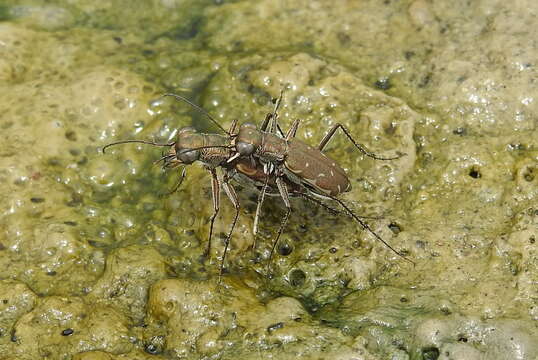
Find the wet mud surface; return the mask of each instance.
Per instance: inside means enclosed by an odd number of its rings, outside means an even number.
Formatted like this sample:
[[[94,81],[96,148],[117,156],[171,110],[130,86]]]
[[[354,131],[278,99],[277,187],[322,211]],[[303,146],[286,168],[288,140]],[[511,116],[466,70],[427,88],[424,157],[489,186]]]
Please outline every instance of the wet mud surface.
[[[538,359],[538,104],[538,47],[534,32],[538,7],[533,1],[430,2],[426,1],[203,1],[147,0],[134,7],[127,1],[0,1],[0,261],[0,359],[293,359],[299,356],[310,359]],[[382,155],[407,154],[394,161],[376,161],[362,154],[339,132],[329,144],[326,152],[347,171],[353,190],[341,196],[380,236],[414,262],[414,266],[393,253],[349,217],[333,213],[303,199],[292,199],[293,212],[272,260],[268,261],[272,243],[285,210],[281,199],[272,196],[264,205],[255,251],[251,249],[257,192],[234,182],[242,209],[229,249],[221,284],[217,279],[226,235],[233,220],[234,210],[223,192],[209,261],[203,261],[212,210],[210,174],[202,166],[190,165],[180,190],[167,196],[181,176],[178,170],[164,171],[154,164],[163,149],[135,143],[111,148],[103,155],[103,145],[123,138],[170,142],[183,125],[205,132],[219,132],[204,115],[161,94],[172,91],[195,101],[227,128],[235,120],[260,124],[282,88],[284,93],[279,122],[286,131],[295,119],[302,120],[296,137],[315,147],[332,124],[341,123],[369,150]]]

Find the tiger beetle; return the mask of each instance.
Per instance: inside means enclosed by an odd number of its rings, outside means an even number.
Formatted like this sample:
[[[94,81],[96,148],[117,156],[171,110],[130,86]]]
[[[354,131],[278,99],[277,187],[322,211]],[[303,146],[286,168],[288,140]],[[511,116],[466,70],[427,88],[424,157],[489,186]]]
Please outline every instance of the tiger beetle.
[[[314,148],[295,138],[299,124],[299,120],[295,120],[285,136],[277,124],[278,111],[283,95],[282,90],[279,97],[276,101],[274,109],[265,119],[260,129],[250,122],[242,124],[234,141],[236,153],[227,161],[231,162],[238,158],[253,158],[262,165],[266,175],[266,182],[261,190],[254,225],[254,232],[257,232],[257,224],[266,191],[268,187],[267,180],[274,178],[279,194],[287,208],[276,237],[273,242],[269,259],[271,259],[279,239],[286,225],[292,210],[289,198],[290,192],[286,184],[292,183],[300,186],[310,195],[321,199],[334,201],[343,208],[346,213],[393,252],[407,261],[415,263],[396,250],[383,239],[365,222],[358,217],[337,195],[351,190],[351,184],[345,172],[337,163],[322,152],[337,130],[341,129],[353,145],[360,151],[367,156],[377,160],[395,160],[406,154],[400,153],[393,157],[382,157],[368,151],[361,145],[356,142],[347,128],[343,125],[338,123],[332,126],[316,148]]]
[[[235,177],[240,177],[252,185],[264,184],[266,189],[271,189],[275,182],[273,178],[271,182],[258,162],[253,159],[240,158],[230,159],[235,152],[233,142],[236,135],[237,121],[233,121],[228,131],[223,128],[214,118],[203,109],[181,96],[174,94],[164,94],[163,96],[171,96],[189,104],[209,118],[225,135],[199,133],[192,127],[183,127],[178,131],[176,141],[168,143],[159,143],[143,140],[123,140],[107,144],[102,149],[103,153],[111,146],[129,143],[138,143],[169,148],[168,152],[154,163],[163,162],[163,169],[171,169],[183,166],[179,182],[169,194],[176,192],[186,176],[186,166],[190,165],[197,161],[201,162],[210,173],[212,178],[213,213],[210,218],[210,227],[206,249],[203,255],[205,257],[209,256],[211,249],[211,245],[214,223],[220,208],[220,192],[221,186],[235,208],[234,218],[230,229],[225,239],[225,246],[219,273],[219,283],[223,273],[225,260],[231,237],[239,216],[240,206],[236,192],[229,180]],[[329,206],[325,205],[307,193],[303,194],[299,190],[299,185],[283,179],[286,185],[296,196],[300,196],[317,204],[330,211],[337,212]],[[220,180],[217,173],[218,167],[224,172]]]
[[[170,193],[177,191],[186,176],[186,167],[199,160],[211,174],[212,183],[213,213],[210,218],[210,229],[204,258],[210,254],[214,222],[220,210],[220,188],[222,187],[235,208],[234,220],[225,240],[225,247],[220,266],[219,283],[223,273],[225,260],[230,240],[238,219],[240,206],[236,192],[229,180],[240,178],[256,187],[259,192],[253,230],[255,239],[265,194],[280,196],[286,205],[286,213],[282,220],[269,257],[268,267],[279,239],[285,227],[291,212],[290,196],[301,197],[312,202],[334,213],[342,213],[318,199],[335,201],[344,209],[344,213],[356,220],[360,225],[394,252],[408,261],[412,262],[393,248],[376,233],[358,216],[336,196],[351,189],[351,185],[343,169],[335,162],[322,153],[324,147],[340,127],[357,148],[367,156],[381,160],[391,160],[399,158],[403,154],[390,158],[380,157],[367,151],[360,145],[354,141],[349,132],[342,124],[336,124],[322,140],[317,150],[294,138],[299,124],[296,120],[285,136],[277,122],[277,113],[282,97],[282,91],[272,113],[267,114],[259,130],[251,123],[243,123],[237,132],[237,120],[233,121],[227,132],[209,113],[187,99],[177,94],[167,93],[163,97],[170,96],[185,102],[203,114],[215,124],[225,135],[198,133],[192,126],[179,129],[175,142],[159,143],[142,140],[122,140],[105,145],[102,150],[104,154],[108,147],[128,143],[139,143],[170,148],[168,152],[154,163],[163,162],[163,169],[175,168],[183,165],[179,182]],[[222,169],[223,175],[220,180],[217,174],[218,167]]]

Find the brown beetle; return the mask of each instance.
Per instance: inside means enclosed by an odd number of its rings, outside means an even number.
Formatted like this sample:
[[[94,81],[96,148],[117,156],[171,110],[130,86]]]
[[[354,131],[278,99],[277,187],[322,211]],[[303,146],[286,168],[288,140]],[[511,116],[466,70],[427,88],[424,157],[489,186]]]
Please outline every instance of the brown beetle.
[[[289,190],[286,184],[290,182],[305,188],[308,194],[324,199],[335,201],[366,230],[385,245],[392,251],[409,262],[414,263],[392,247],[376,233],[368,225],[352,212],[350,208],[337,198],[340,193],[351,191],[351,184],[345,172],[337,163],[322,152],[325,147],[337,130],[341,129],[354,146],[364,154],[377,160],[395,160],[406,154],[400,153],[393,157],[382,157],[368,151],[354,140],[349,131],[341,124],[335,124],[323,138],[316,149],[295,138],[299,123],[298,119],[294,122],[284,137],[277,123],[279,106],[282,99],[283,91],[276,102],[273,112],[267,116],[260,130],[253,124],[249,123],[242,124],[234,141],[236,152],[228,161],[232,161],[238,157],[252,158],[262,164],[266,175],[270,178],[275,177],[275,182],[280,195],[286,205],[286,212],[281,222],[281,226],[273,243],[271,256],[273,252],[291,213],[291,205],[289,199]],[[258,204],[259,209],[263,202],[263,195]],[[262,188],[261,195],[266,192]],[[276,134],[278,129],[281,135]],[[264,130],[269,127],[269,132]]]

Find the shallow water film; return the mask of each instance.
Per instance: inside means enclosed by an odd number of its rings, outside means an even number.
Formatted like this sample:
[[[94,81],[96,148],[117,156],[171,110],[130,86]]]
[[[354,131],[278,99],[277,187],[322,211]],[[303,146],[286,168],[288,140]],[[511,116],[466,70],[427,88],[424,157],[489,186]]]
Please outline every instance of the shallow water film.
[[[0,359],[254,359],[429,360],[538,359],[538,44],[536,34],[538,3],[534,0],[425,1],[181,0],[97,1],[89,0],[0,0]],[[286,208],[278,196],[265,197],[254,248],[253,226],[259,193],[247,183],[230,182],[238,194],[240,213],[228,250],[220,284],[219,273],[226,237],[234,218],[234,208],[223,190],[209,258],[204,258],[213,210],[210,172],[198,163],[186,167],[186,178],[176,192],[167,196],[181,178],[181,168],[163,170],[155,163],[167,149],[143,144],[121,144],[101,152],[105,144],[130,138],[165,143],[175,140],[179,129],[189,125],[201,132],[225,135],[208,117],[182,102],[161,95],[171,91],[198,103],[227,130],[234,121],[260,124],[284,88],[278,121],[285,132],[297,118],[301,119],[297,138],[315,147],[334,123],[344,124],[359,144],[381,156],[406,155],[390,162],[365,157],[339,130],[323,151],[346,170],[353,189],[338,197],[382,238],[416,265],[399,257],[333,203],[332,210],[299,197],[291,197],[292,214],[271,260],[270,251]]]

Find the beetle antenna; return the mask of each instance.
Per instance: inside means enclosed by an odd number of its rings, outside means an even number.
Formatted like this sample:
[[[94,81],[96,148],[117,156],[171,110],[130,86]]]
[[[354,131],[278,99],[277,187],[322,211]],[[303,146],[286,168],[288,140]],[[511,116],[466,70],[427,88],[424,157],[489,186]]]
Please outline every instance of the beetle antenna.
[[[107,148],[113,146],[120,144],[131,143],[138,143],[147,144],[155,146],[169,147],[175,145],[175,142],[169,143],[158,143],[149,141],[141,140],[123,140],[115,142],[106,145],[102,148],[102,152],[105,153]]]
[[[171,195],[177,191],[180,187],[182,183],[186,176],[186,169],[184,166],[182,169],[180,178],[176,185],[168,192],[163,194],[158,195],[161,197],[162,197]]]
[[[228,135],[231,136],[231,134],[227,131],[205,110],[199,106],[195,104],[186,98],[182,96],[172,93],[166,93],[161,96],[164,97],[171,96],[188,104],[195,109],[204,115],[209,119],[222,131]]]

